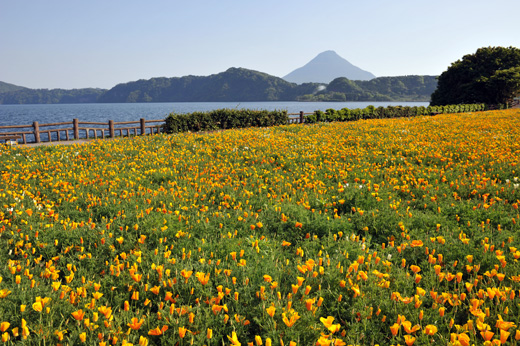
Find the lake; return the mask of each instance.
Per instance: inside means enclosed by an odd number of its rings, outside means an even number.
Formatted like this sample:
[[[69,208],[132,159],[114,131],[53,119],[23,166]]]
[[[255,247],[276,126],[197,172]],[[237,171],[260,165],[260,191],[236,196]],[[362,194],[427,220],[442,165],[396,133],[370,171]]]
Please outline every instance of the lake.
[[[263,110],[286,110],[290,113],[298,113],[302,111],[309,113],[318,110],[350,108],[364,108],[370,105],[377,107],[396,106],[428,106],[429,102],[201,102],[176,102],[174,103],[129,103],[79,104],[46,104],[0,105],[0,126],[15,125],[29,125],[36,121],[42,124],[60,122],[69,122],[76,118],[82,121],[105,122],[112,119],[116,122],[127,121],[138,121],[141,117],[148,120],[163,119],[170,113],[189,113],[197,111],[207,111],[224,108],[252,109]]]

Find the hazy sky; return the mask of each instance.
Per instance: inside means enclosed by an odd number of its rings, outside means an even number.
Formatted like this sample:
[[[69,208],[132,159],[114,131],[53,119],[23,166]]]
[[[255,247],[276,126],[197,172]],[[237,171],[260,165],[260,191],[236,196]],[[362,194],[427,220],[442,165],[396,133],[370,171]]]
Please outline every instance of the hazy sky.
[[[300,67],[325,50],[333,50],[353,64],[378,76],[419,75],[439,75],[453,62],[481,47],[494,46],[520,46],[520,0],[514,0],[304,0],[214,0],[172,1],[146,0],[0,0],[0,81],[33,88],[76,88],[91,87],[110,88],[119,83],[154,77],[178,77],[188,75],[209,75],[224,71],[231,67],[243,67],[281,77]]]

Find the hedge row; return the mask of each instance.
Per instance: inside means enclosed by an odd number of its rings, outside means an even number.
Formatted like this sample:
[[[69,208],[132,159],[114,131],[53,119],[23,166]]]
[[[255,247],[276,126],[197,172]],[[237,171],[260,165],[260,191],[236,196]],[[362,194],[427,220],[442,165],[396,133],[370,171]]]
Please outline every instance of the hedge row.
[[[223,129],[255,127],[265,127],[289,124],[289,118],[286,110],[277,110],[273,111],[263,110],[233,109],[218,109],[213,111],[182,114],[170,113],[165,120],[165,132],[170,133],[208,131]],[[455,105],[419,107],[399,106],[377,107],[371,106],[361,109],[352,109],[344,108],[340,110],[328,109],[324,112],[316,110],[313,114],[305,116],[305,123],[310,123],[340,121],[351,121],[363,119],[408,117],[452,113],[484,111],[489,108],[484,104],[467,104],[465,105]]]
[[[344,108],[340,110],[328,109],[325,112],[321,111],[316,111],[312,114],[305,117],[305,123],[329,122],[336,121],[352,121],[362,119],[385,118],[408,117],[440,114],[483,111],[488,109],[485,104],[466,104],[464,105],[427,106],[429,107],[419,106],[421,107],[397,106],[379,107],[369,106],[363,109],[352,109]]]
[[[165,132],[169,133],[208,131],[222,129],[254,127],[265,127],[288,124],[289,118],[286,110],[275,111],[259,110],[237,109],[218,109],[213,111],[203,112],[196,112],[185,114],[181,114],[173,113],[169,114],[165,120]]]

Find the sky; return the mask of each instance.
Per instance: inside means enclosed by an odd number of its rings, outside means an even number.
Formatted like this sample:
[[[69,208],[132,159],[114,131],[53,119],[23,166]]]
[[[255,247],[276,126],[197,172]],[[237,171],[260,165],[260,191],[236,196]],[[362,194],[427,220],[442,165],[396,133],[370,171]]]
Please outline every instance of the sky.
[[[425,75],[439,75],[454,62],[482,47],[495,46],[520,47],[520,0],[312,0],[213,0],[171,1],[151,0],[0,0],[0,81],[31,88],[61,88],[65,89],[95,87],[108,89],[120,83],[155,77],[205,76],[222,72],[231,67],[242,67],[281,77],[304,65],[324,50],[333,50],[353,64],[378,76]]]

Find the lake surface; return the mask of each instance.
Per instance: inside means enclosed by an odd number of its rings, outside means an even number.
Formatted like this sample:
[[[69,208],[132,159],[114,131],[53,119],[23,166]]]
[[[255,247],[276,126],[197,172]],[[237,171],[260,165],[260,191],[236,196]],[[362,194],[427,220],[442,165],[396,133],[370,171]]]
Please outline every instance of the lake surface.
[[[302,111],[309,113],[318,110],[350,108],[364,108],[370,105],[378,106],[428,106],[428,102],[201,102],[177,102],[173,103],[124,103],[116,104],[112,103],[94,104],[46,104],[0,105],[0,126],[15,125],[31,125],[35,120],[41,124],[61,122],[71,122],[75,117],[81,121],[106,122],[111,119],[116,122],[127,121],[138,121],[141,117],[147,120],[164,119],[169,113],[189,113],[197,111],[207,111],[224,108],[267,110],[286,110],[290,113],[298,113]],[[0,132],[5,131],[0,128]]]

